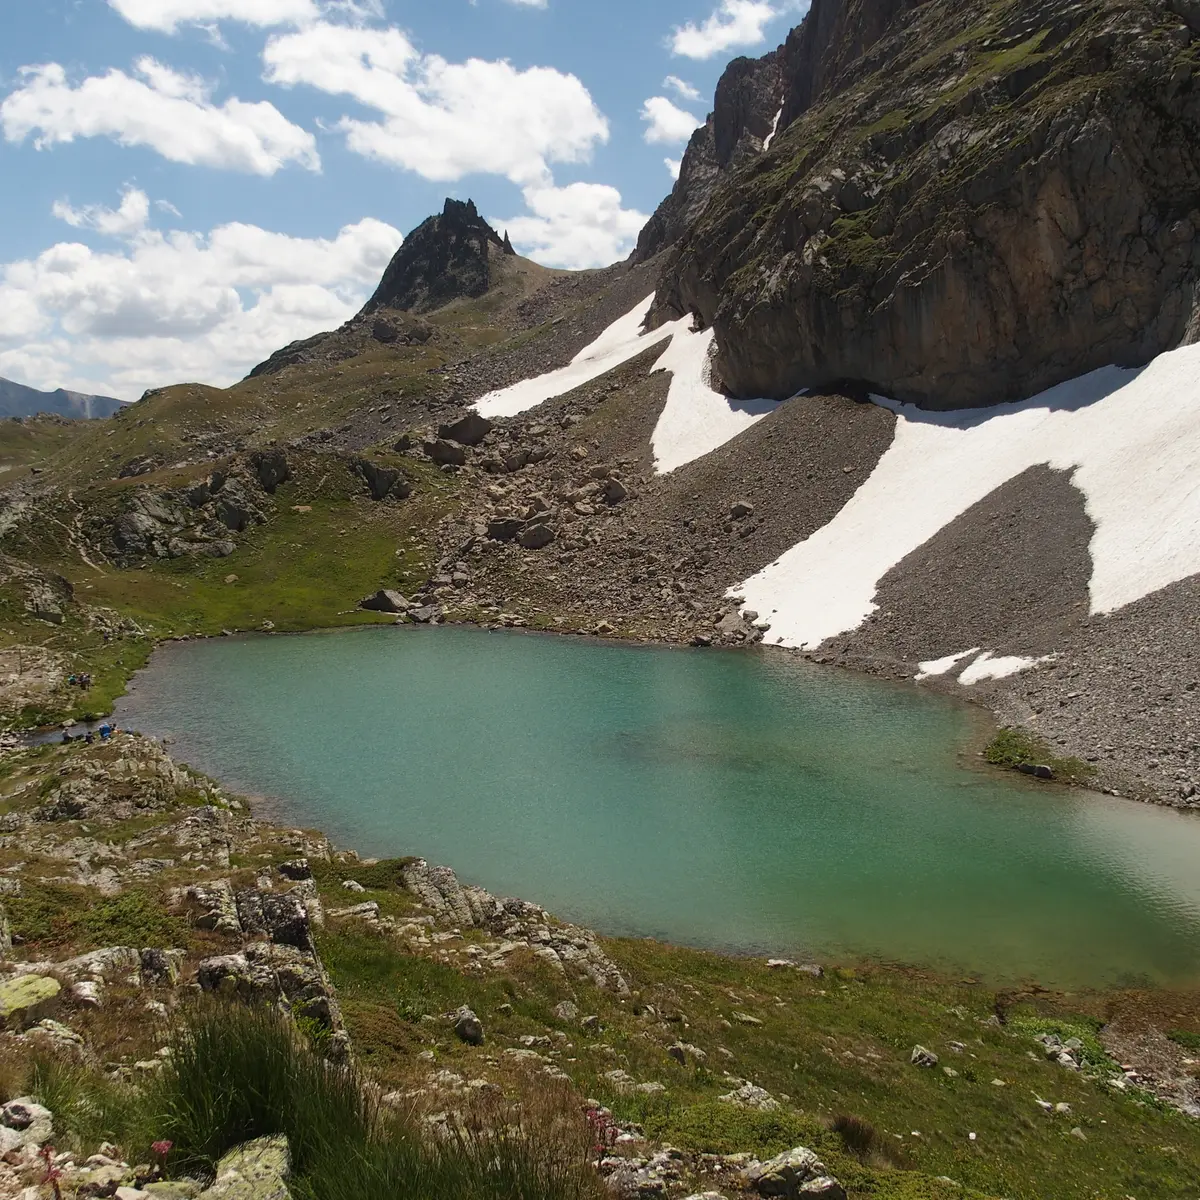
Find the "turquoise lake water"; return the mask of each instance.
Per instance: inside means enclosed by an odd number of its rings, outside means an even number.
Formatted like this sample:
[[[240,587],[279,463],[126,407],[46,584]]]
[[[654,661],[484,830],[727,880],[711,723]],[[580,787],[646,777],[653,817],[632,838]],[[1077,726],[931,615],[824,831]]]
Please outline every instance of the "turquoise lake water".
[[[262,796],[264,816],[322,830],[365,856],[422,855],[499,894],[520,896],[608,934],[649,936],[717,949],[845,959],[865,956],[977,973],[991,980],[1030,978],[1061,985],[1200,980],[1200,820],[1134,803],[1029,783],[971,766],[963,756],[978,718],[969,710],[918,690],[829,671],[777,654],[692,651],[459,628],[387,628],[366,631],[187,643],[161,650],[117,710],[122,725],[174,740],[173,754],[236,789]]]

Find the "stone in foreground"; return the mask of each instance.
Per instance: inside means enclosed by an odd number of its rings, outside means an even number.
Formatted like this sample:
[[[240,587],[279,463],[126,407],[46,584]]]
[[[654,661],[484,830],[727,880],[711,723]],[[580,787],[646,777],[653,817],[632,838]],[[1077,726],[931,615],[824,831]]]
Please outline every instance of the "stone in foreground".
[[[846,1194],[836,1180],[827,1175],[825,1167],[813,1151],[803,1147],[796,1147],[775,1157],[767,1162],[753,1165],[744,1171],[743,1180],[764,1197],[782,1197],[793,1200],[799,1197],[820,1197],[824,1200],[845,1200]]]
[[[55,978],[32,974],[17,977],[0,983],[0,1025],[7,1029],[22,1029],[46,1017],[61,991],[61,985]]]
[[[245,1144],[225,1155],[218,1163],[215,1181],[212,1186],[202,1193],[202,1200],[290,1200],[290,1193],[285,1183],[290,1173],[290,1155],[287,1139],[283,1137],[262,1138]]]

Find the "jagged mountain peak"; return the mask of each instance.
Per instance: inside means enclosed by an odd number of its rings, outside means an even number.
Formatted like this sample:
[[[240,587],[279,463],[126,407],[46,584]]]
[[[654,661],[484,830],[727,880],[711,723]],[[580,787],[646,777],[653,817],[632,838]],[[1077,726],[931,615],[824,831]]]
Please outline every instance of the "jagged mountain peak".
[[[506,232],[503,239],[480,215],[474,201],[448,198],[441,214],[430,217],[408,236],[386,270],[378,288],[363,310],[365,315],[387,307],[421,313],[432,311],[456,299],[481,297],[489,290],[492,280],[491,256],[495,253],[507,255],[516,254]]]

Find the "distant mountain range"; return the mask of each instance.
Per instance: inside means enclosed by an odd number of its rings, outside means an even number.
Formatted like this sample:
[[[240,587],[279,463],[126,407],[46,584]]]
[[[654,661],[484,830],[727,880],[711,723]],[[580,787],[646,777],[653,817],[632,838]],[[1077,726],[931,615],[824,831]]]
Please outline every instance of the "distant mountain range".
[[[124,406],[122,402],[114,398],[82,394],[61,389],[51,392],[45,392],[0,378],[0,418],[24,417],[42,413],[51,413],[71,418],[108,418]]]

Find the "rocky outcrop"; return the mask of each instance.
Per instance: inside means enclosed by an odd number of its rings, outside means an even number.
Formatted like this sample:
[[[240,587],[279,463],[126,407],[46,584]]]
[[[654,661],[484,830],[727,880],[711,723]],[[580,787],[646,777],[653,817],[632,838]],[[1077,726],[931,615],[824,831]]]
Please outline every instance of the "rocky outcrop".
[[[441,923],[489,931],[506,939],[492,953],[497,964],[517,948],[527,948],[558,972],[589,980],[594,986],[624,995],[629,993],[628,983],[600,946],[594,933],[580,927],[556,924],[542,908],[517,899],[498,899],[481,888],[461,885],[451,868],[430,865],[422,859],[405,867],[402,877],[405,886]]]
[[[782,87],[780,54],[774,53],[761,59],[739,58],[729,64],[718,83],[714,109],[703,126],[694,132],[683,158],[678,179],[670,195],[664,200],[642,231],[632,261],[644,262],[677,242],[700,216],[723,175],[760,154],[773,131],[780,111]]]
[[[89,538],[120,562],[127,563],[146,558],[227,557],[237,548],[234,536],[266,522],[273,494],[293,476],[285,453],[273,449],[252,453],[245,461],[235,460],[231,466],[217,469],[190,487],[171,489],[140,488],[126,499],[124,510],[113,520],[100,519],[91,530]]]
[[[447,199],[442,214],[430,218],[409,235],[389,265],[378,288],[362,311],[369,315],[383,309],[407,310],[419,313],[430,312],[456,299],[478,297],[487,293],[491,283],[490,257],[493,253],[514,254],[510,242],[497,234],[480,216],[473,202]]]
[[[781,52],[786,89],[781,129],[768,152],[721,180],[666,272],[658,297],[659,316],[694,312],[717,330],[717,373],[733,395],[784,398],[799,390],[858,380],[893,396],[937,408],[972,407],[1024,397],[1108,363],[1139,364],[1190,336],[1200,253],[1200,90],[1191,79],[1200,14],[1156,0],[1119,0],[1105,5],[1071,6],[1056,0],[1024,0],[1007,7],[936,0],[915,8],[900,0],[818,3]]]

